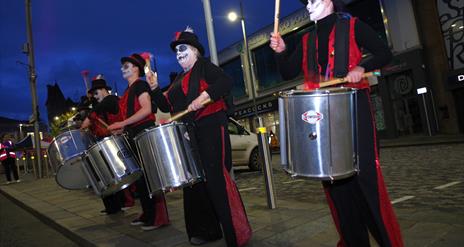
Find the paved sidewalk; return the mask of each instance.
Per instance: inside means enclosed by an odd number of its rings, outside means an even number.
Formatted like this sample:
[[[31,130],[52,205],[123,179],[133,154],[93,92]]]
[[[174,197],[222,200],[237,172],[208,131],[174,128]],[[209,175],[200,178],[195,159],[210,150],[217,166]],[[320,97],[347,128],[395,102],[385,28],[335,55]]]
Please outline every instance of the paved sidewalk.
[[[402,230],[405,246],[429,246],[433,247],[460,246],[464,243],[464,168],[464,144],[392,148],[385,149],[381,155],[384,174],[392,200],[398,201],[394,206]],[[53,178],[35,179],[29,174],[20,177],[24,182],[4,185],[4,174],[0,175],[0,192],[16,203],[34,214],[38,218],[73,240],[81,246],[148,246],[173,247],[190,246],[186,238],[183,216],[182,190],[166,194],[171,225],[149,232],[144,232],[138,227],[129,226],[130,221],[136,217],[140,211],[139,204],[126,212],[110,216],[102,216],[98,213],[103,207],[101,200],[90,190],[70,191],[60,188]],[[247,246],[254,247],[262,246],[266,247],[289,246],[295,247],[312,246],[335,246],[338,239],[319,181],[292,180],[279,169],[274,169],[276,188],[278,188],[277,202],[278,208],[274,210],[267,209],[262,177],[258,172],[245,172],[237,173],[237,180],[253,231],[253,238]],[[224,240],[204,245],[207,247],[225,246]],[[448,191],[435,186],[448,184]],[[401,202],[411,195],[416,198]]]

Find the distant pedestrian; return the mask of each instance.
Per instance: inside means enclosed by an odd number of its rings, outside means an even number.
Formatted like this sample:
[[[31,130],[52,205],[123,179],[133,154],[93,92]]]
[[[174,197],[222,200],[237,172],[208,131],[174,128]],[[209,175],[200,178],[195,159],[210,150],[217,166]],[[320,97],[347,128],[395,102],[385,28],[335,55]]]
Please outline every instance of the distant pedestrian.
[[[11,173],[13,173],[14,181],[18,182],[22,181],[19,179],[18,172],[15,161],[16,157],[16,153],[13,150],[14,145],[12,141],[8,136],[4,136],[3,141],[0,145],[0,160],[2,164],[4,167],[5,173],[7,180],[6,184],[9,184],[13,182],[11,178]]]

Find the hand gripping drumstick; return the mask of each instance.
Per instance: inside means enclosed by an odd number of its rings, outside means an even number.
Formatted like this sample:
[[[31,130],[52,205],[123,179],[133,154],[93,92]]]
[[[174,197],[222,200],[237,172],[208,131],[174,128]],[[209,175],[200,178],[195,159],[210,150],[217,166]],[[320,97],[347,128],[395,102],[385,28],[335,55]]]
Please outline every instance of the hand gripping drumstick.
[[[280,0],[276,0],[275,3],[275,7],[274,24],[274,34],[275,36],[278,32],[279,23],[280,7]]]
[[[336,85],[344,83],[346,83],[346,76],[345,78],[341,78],[335,79],[328,81],[319,83],[319,88],[321,88]],[[371,71],[373,72],[368,72],[363,74],[362,77],[364,78],[374,76],[379,76],[381,75],[380,71]]]
[[[170,118],[169,118],[167,122],[171,122],[176,120],[184,116],[190,112],[188,109],[185,109],[185,110],[175,115]],[[212,102],[212,101],[213,100],[210,99],[206,100],[200,103],[204,106]]]

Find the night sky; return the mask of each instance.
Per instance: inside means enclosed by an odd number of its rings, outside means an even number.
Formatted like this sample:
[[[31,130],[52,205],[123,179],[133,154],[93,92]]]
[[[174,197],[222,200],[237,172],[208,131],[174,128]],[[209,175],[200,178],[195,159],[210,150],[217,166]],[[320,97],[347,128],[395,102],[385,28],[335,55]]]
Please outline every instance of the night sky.
[[[169,1],[137,0],[128,1],[120,0],[81,0],[77,1],[59,0],[32,0],[32,22],[37,80],[37,88],[39,100],[41,119],[46,120],[46,85],[58,82],[65,96],[75,101],[86,93],[81,71],[90,70],[90,77],[102,72],[112,88],[116,84],[120,95],[127,86],[121,75],[120,66],[120,58],[135,52],[149,51],[154,54],[162,87],[168,83],[169,72],[178,72],[180,69],[169,46],[175,32],[184,30],[187,25],[191,26],[208,52],[206,29],[202,0],[173,0]],[[27,40],[26,31],[25,0],[0,0],[0,116],[17,119],[28,119],[32,112],[30,88],[26,66],[20,63],[27,63],[27,56],[22,53],[22,46]],[[218,51],[242,39],[240,22],[230,23],[226,16],[230,10],[239,11],[239,0],[211,0],[212,10]],[[248,35],[272,23],[274,14],[274,1],[266,0],[243,0]],[[305,7],[297,0],[287,0],[281,2],[281,17],[288,15],[300,8]]]

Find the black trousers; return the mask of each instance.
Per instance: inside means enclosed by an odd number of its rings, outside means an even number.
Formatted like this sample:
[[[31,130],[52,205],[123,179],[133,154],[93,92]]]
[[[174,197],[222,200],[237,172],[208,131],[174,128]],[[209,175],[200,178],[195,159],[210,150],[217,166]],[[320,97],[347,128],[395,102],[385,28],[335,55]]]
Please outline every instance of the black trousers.
[[[11,157],[9,157],[3,161],[2,162],[2,163],[4,167],[7,180],[7,181],[11,181],[11,173],[13,173],[14,180],[18,180],[19,179],[18,172],[15,162],[15,159]]]
[[[149,194],[148,188],[145,181],[144,173],[135,183],[136,187],[136,191],[138,195],[141,205],[143,213],[140,217],[140,220],[147,224],[152,225],[155,223],[156,216],[155,203],[155,195],[150,199]],[[138,153],[137,152],[137,148],[135,142],[133,138],[139,133],[145,129],[154,126],[154,123],[148,122],[135,127],[133,127],[128,129],[129,136],[128,140],[134,154]]]
[[[195,129],[196,142],[197,142],[201,161],[206,177],[206,182],[198,183],[191,187],[184,188],[183,192],[184,200],[184,212],[186,228],[189,239],[193,237],[199,237],[208,240],[215,240],[221,238],[223,231],[227,246],[236,246],[237,242],[227,195],[223,168],[226,167],[228,172],[231,168],[231,149],[230,138],[227,129],[227,119],[225,115],[220,114],[220,117],[214,116],[208,121],[198,124]]]
[[[392,210],[390,202],[381,202],[379,198],[379,191],[385,188],[379,188],[376,161],[376,147],[375,128],[371,113],[369,95],[368,90],[359,90],[357,103],[358,111],[358,140],[359,166],[360,170],[359,174],[348,178],[332,182],[324,181],[323,184],[337,227],[341,236],[342,246],[351,246],[355,247],[370,246],[368,231],[371,233],[380,246],[392,246],[382,214],[382,209]],[[396,217],[387,221],[394,221],[396,224]],[[384,187],[383,183],[380,184]]]
[[[103,203],[105,207],[105,210],[107,214],[113,214],[118,212],[122,210],[121,209],[123,204],[124,197],[124,193],[122,190],[111,195],[102,198]]]

